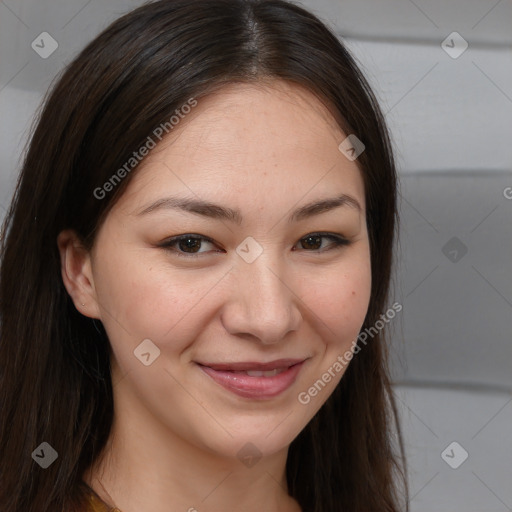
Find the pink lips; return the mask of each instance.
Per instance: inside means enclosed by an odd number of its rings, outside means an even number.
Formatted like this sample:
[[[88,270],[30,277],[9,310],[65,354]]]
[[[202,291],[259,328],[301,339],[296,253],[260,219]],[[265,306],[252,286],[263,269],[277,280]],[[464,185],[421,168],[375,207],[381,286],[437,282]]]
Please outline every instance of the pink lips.
[[[198,364],[202,371],[208,375],[216,382],[220,385],[238,395],[247,398],[263,399],[275,397],[290,387],[294,382],[305,360],[303,359],[282,359],[266,363],[255,363],[251,362],[218,364],[210,363]],[[261,375],[247,375],[246,371],[253,372],[269,372],[269,376]]]

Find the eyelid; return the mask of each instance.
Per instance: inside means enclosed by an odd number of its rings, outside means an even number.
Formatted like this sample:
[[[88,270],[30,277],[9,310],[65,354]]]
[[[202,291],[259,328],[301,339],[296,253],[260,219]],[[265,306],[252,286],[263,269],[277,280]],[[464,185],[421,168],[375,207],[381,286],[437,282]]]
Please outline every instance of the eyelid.
[[[207,255],[210,251],[201,252],[199,253],[188,253],[173,249],[172,246],[181,241],[181,240],[194,239],[208,242],[217,245],[213,239],[203,235],[190,233],[188,234],[178,235],[167,239],[158,246],[175,254],[179,257],[190,258],[194,258],[201,257],[201,255]],[[316,237],[331,239],[331,247],[320,250],[303,250],[304,252],[308,252],[314,254],[321,254],[350,245],[353,242],[340,233],[324,232],[311,232],[299,238],[297,243],[309,237]]]

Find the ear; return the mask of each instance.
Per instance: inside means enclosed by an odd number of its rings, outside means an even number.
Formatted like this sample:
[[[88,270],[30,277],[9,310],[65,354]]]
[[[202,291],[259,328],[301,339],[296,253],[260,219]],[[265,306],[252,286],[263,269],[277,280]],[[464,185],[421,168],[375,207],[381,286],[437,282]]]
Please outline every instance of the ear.
[[[74,304],[77,310],[85,316],[98,319],[100,318],[93,278],[90,254],[84,247],[75,231],[71,230],[64,230],[57,236],[57,243],[60,255],[61,267],[61,273],[64,285]]]

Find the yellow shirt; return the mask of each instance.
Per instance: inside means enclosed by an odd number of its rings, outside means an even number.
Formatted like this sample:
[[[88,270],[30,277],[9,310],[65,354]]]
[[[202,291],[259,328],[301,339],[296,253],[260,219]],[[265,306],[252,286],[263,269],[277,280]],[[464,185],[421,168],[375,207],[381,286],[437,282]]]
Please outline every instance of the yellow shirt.
[[[92,490],[89,497],[89,506],[86,512],[121,512],[117,507],[111,508],[106,505]]]

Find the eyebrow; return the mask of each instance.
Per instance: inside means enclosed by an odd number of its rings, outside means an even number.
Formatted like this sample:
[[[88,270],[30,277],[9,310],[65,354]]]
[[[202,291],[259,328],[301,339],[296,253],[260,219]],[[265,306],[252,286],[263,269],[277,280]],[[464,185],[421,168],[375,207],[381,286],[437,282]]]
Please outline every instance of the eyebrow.
[[[181,210],[205,217],[216,219],[229,221],[241,225],[243,220],[240,210],[228,208],[211,202],[189,198],[171,197],[166,197],[153,202],[136,213],[137,216],[142,216],[163,209],[168,209]],[[362,208],[358,201],[353,197],[342,193],[340,196],[314,201],[303,206],[295,210],[288,218],[288,223],[300,221],[332,210],[336,208],[347,206],[355,209],[361,214]]]

